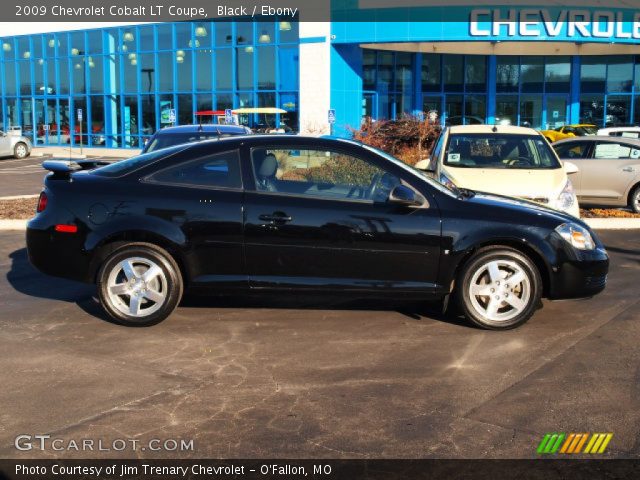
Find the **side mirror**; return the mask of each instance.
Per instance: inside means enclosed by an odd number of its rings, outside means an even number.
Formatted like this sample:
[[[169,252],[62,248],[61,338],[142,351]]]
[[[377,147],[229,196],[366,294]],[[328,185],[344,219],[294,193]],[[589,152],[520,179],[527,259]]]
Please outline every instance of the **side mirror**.
[[[419,161],[414,165],[416,169],[422,170],[428,172],[435,172],[435,170],[431,168],[431,157],[428,157],[424,159]]]
[[[390,193],[388,200],[388,202],[393,204],[405,206],[416,207],[422,206],[425,202],[425,199],[420,195],[415,192],[410,188],[404,185],[396,185]]]
[[[567,174],[571,174],[579,172],[579,168],[574,164],[570,162],[565,161],[563,163],[565,171]]]

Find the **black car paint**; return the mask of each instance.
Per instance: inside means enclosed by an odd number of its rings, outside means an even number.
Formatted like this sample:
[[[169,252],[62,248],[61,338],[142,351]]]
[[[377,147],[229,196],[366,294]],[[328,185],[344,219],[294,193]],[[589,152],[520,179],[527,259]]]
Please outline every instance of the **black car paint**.
[[[232,290],[261,289],[312,289],[316,291],[362,292],[399,297],[441,298],[448,294],[461,264],[477,249],[487,245],[509,245],[529,255],[539,268],[545,284],[545,297],[563,298],[590,296],[603,290],[609,259],[596,235],[592,234],[598,248],[590,251],[575,250],[553,230],[562,223],[573,222],[588,227],[570,215],[525,201],[488,194],[455,197],[423,179],[419,173],[414,173],[352,142],[333,139],[286,136],[247,136],[191,144],[170,157],[113,179],[90,172],[77,172],[64,181],[49,175],[44,182],[50,206],[29,222],[26,235],[31,262],[44,273],[94,283],[99,266],[116,242],[147,241],[165,248],[176,258],[188,287],[196,291],[221,293]],[[256,191],[249,153],[253,147],[314,148],[337,149],[366,159],[398,176],[426,199],[426,204],[419,208],[354,200],[331,200]],[[153,171],[200,156],[236,149],[241,153],[243,189],[168,186],[143,181]],[[77,224],[77,234],[55,232],[55,224]],[[292,218],[280,220],[278,215]]]

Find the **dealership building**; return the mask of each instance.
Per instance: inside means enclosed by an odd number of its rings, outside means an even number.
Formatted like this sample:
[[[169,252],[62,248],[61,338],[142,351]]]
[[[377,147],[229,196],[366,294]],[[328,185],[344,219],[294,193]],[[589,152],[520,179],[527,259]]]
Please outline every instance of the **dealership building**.
[[[509,123],[548,129],[575,122],[603,125],[640,123],[640,14],[630,8],[558,7],[470,6],[403,7],[400,0],[393,9],[376,9],[376,0],[350,0],[335,2],[330,23],[293,18],[261,18],[254,21],[215,21],[179,23],[103,24],[94,29],[82,24],[15,24],[2,30],[0,58],[1,94],[0,124],[7,131],[19,129],[38,145],[80,145],[113,148],[139,148],[147,137],[162,126],[212,121],[196,112],[234,110],[240,122],[265,131],[282,129],[320,134],[329,132],[345,136],[367,116],[377,119],[394,119],[406,114],[421,116],[435,113],[442,124]]]

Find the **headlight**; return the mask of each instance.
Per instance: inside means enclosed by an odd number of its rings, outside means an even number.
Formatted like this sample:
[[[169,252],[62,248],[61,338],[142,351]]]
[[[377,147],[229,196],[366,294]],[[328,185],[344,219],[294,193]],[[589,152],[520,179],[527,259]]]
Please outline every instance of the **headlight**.
[[[456,189],[456,185],[455,184],[446,174],[442,173],[441,173],[439,178],[439,182],[451,190],[455,190]]]
[[[593,250],[595,247],[595,243],[588,230],[575,223],[564,223],[557,227],[555,230],[563,239],[579,250]]]
[[[560,210],[567,210],[573,206],[576,200],[574,189],[570,180],[568,179],[563,189],[559,195],[556,201],[556,208]]]

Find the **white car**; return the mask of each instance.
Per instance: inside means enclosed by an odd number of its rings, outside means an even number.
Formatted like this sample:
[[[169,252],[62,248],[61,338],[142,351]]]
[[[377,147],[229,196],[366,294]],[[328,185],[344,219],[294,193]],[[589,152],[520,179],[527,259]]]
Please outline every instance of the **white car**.
[[[602,136],[611,136],[633,138],[640,139],[640,127],[630,126],[626,127],[615,127],[603,128],[598,130],[597,135]]]
[[[444,130],[434,146],[431,157],[418,163],[416,167],[432,173],[437,180],[444,184],[452,184],[458,187],[515,197],[537,202],[558,210],[564,211],[579,218],[579,206],[573,186],[569,178],[569,174],[578,172],[578,168],[570,162],[561,163],[555,152],[543,136],[534,129],[521,127],[501,125],[467,125],[450,127]]]

